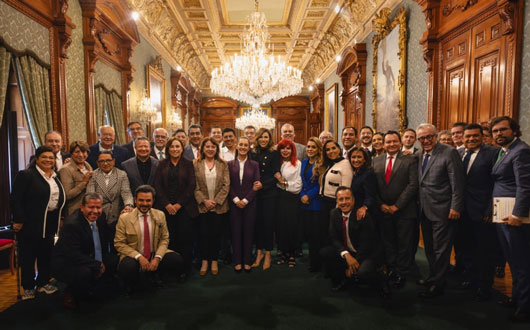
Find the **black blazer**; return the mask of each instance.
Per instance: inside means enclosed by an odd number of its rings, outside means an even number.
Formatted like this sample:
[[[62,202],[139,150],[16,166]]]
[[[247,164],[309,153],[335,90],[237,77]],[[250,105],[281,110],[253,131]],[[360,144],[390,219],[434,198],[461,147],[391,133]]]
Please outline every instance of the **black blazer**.
[[[95,252],[92,234],[92,230],[88,222],[84,217],[80,210],[78,210],[66,218],[60,232],[59,239],[53,250],[53,265],[54,273],[61,273],[64,268],[75,266],[84,266],[89,268],[93,272],[98,272],[100,268],[100,262],[95,259]],[[102,255],[104,259],[109,255],[110,244],[111,240],[110,233],[104,214],[96,220],[100,239],[102,251]]]
[[[377,192],[377,180],[375,174],[373,170],[365,167],[361,169],[357,174],[354,174],[351,185],[351,189],[355,199],[355,208],[358,208],[362,206],[366,206],[370,210],[377,204],[375,203]]]
[[[277,180],[274,176],[275,173],[280,172],[281,163],[279,151],[275,150],[271,151],[266,150],[259,153],[251,152],[249,153],[252,160],[258,162],[260,171],[260,180],[262,184],[263,188],[258,192],[262,196],[268,196],[270,195],[275,196],[277,192],[277,188],[276,186]]]
[[[396,157],[392,169],[390,179],[388,185],[385,180],[386,170],[386,153],[375,158],[373,162],[374,170],[377,178],[378,190],[376,207],[379,211],[382,204],[395,205],[399,210],[395,215],[408,218],[417,218],[417,205],[416,198],[419,186],[418,183],[418,174],[417,157],[414,155],[403,155],[400,150],[395,156]]]
[[[491,216],[492,212],[492,193],[494,184],[494,180],[491,173],[499,152],[499,148],[493,146],[481,145],[480,150],[468,172],[465,174],[466,178],[464,197],[465,208],[468,218],[474,221],[482,221],[484,216]],[[465,154],[465,148],[458,150],[462,158]]]
[[[31,237],[35,238],[40,237],[53,237],[59,230],[59,222],[62,210],[65,204],[65,193],[58,176],[55,179],[60,191],[58,206],[58,216],[53,218],[48,217],[47,207],[50,197],[50,186],[34,166],[21,171],[16,175],[11,196],[11,201],[13,217],[13,222],[24,224],[20,234],[27,237]]]
[[[113,155],[115,159],[115,167],[122,169],[121,163],[131,157],[128,157],[128,151],[124,148],[114,144],[113,151]],[[99,142],[90,146],[89,149],[90,151],[86,161],[92,166],[93,170],[98,169],[97,160],[100,153]],[[133,156],[134,158],[134,151]]]
[[[356,253],[350,250],[344,245],[343,236],[343,226],[342,213],[340,209],[336,208],[330,212],[330,220],[329,233],[331,241],[338,254],[346,250],[350,252],[357,260],[360,263],[369,258],[377,264],[381,263],[383,259],[383,252],[379,237],[372,219],[368,213],[366,217],[359,221],[356,220],[356,209],[352,210],[348,223],[348,228],[350,240],[357,252]]]
[[[138,168],[137,159],[136,157],[129,159],[122,163],[123,170],[126,172],[129,180],[131,192],[135,197],[135,192],[137,187],[146,184],[154,187],[154,181],[156,172],[159,162],[156,157],[151,159],[151,168],[149,177],[147,182],[143,182],[143,180]]]
[[[180,192],[175,200],[170,200],[168,194],[170,182],[169,181],[169,167],[170,161],[169,159],[165,159],[159,162],[155,177],[154,186],[156,190],[156,197],[155,204],[157,209],[165,210],[165,206],[170,203],[179,203],[186,210],[190,217],[194,217],[198,216],[198,208],[194,193],[196,185],[195,171],[194,170],[193,162],[181,156],[179,163],[179,169],[177,187],[177,191]]]

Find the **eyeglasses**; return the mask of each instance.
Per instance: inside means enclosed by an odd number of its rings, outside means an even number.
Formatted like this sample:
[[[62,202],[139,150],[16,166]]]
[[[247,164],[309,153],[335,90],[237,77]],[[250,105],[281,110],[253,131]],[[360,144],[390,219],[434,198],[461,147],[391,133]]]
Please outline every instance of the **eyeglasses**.
[[[422,136],[423,137],[418,137],[418,140],[421,142],[428,140],[428,141],[432,141],[435,135],[431,134],[430,135]]]
[[[101,163],[103,164],[104,163],[111,163],[115,160],[113,159],[108,160],[110,159],[104,159],[106,160],[99,160],[96,162]]]

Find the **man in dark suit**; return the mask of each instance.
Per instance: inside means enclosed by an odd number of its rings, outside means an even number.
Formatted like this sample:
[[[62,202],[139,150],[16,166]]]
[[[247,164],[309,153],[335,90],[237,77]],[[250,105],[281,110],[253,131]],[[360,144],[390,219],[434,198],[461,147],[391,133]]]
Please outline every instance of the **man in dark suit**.
[[[446,276],[449,266],[451,251],[453,243],[456,223],[460,218],[464,202],[464,187],[462,183],[465,179],[462,162],[456,149],[437,142],[436,127],[430,124],[420,124],[416,131],[422,148],[418,153],[418,171],[419,181],[420,215],[425,251],[429,266],[429,275],[422,284],[426,285],[426,290],[420,293],[420,297],[431,298],[443,294],[446,281]]]
[[[169,136],[167,130],[163,128],[159,127],[160,128],[156,128],[153,132],[153,141],[151,144],[151,156],[159,160],[164,160],[167,156],[165,153],[165,149]]]
[[[197,124],[193,124],[189,126],[188,133],[189,141],[189,145],[184,148],[183,157],[187,159],[192,161],[194,159],[198,158],[199,154],[199,144],[203,137],[202,132],[202,127]]]
[[[524,322],[530,320],[530,225],[528,221],[530,205],[530,146],[520,139],[520,132],[519,125],[510,117],[504,116],[495,118],[491,122],[491,131],[496,144],[502,146],[492,171],[492,175],[494,180],[493,197],[510,197],[516,200],[511,214],[501,220],[504,222],[496,225],[500,243],[511,269],[513,282],[512,298],[502,302],[504,305],[516,307],[511,320]]]
[[[382,264],[383,252],[375,226],[369,214],[360,220],[356,220],[356,213],[354,209],[354,196],[349,188],[342,186],[336,190],[337,208],[332,210],[330,214],[329,236],[333,245],[323,248],[320,252],[324,262],[325,268],[333,283],[332,291],[339,291],[346,287],[348,278],[369,283],[380,289],[383,296],[387,297],[389,292],[385,276],[377,270]]]
[[[151,150],[149,140],[145,137],[138,137],[135,142],[136,156],[122,163],[123,170],[126,172],[129,180],[131,192],[135,192],[137,187],[146,184],[152,186],[154,185],[154,178],[159,161],[155,158],[150,156]]]
[[[418,150],[414,145],[416,141],[416,133],[413,128],[408,128],[404,130],[401,142],[402,142],[402,147],[401,152],[405,155],[415,154]]]
[[[475,292],[475,299],[479,301],[487,300],[491,295],[494,273],[494,253],[498,244],[495,227],[491,224],[493,179],[491,173],[495,161],[499,151],[496,147],[488,146],[483,144],[481,126],[477,124],[468,124],[464,131],[464,143],[465,147],[458,150],[463,162],[466,179],[464,200],[465,206],[459,226],[455,242],[455,250],[459,250],[461,259],[457,260],[463,267],[465,271],[465,277],[460,286],[464,288],[471,286]]]
[[[403,288],[412,258],[412,247],[414,228],[417,216],[416,198],[418,189],[417,158],[412,155],[404,155],[401,151],[401,138],[399,133],[395,131],[389,131],[384,136],[384,146],[386,154],[375,158],[373,164],[378,184],[379,192],[376,197],[377,208],[381,213],[379,227],[384,248],[386,265],[391,271],[390,279],[394,282],[394,287]]]
[[[79,299],[88,294],[92,289],[101,284],[103,280],[108,281],[115,270],[117,262],[117,256],[109,253],[109,245],[112,241],[108,231],[105,216],[102,212],[102,197],[95,193],[88,193],[83,197],[80,209],[66,218],[60,232],[59,239],[55,245],[52,261],[52,268],[54,277],[68,285],[64,292],[64,306],[70,309],[76,308]]]
[[[87,162],[91,165],[94,170],[98,168],[97,160],[100,152],[104,150],[111,151],[115,160],[115,166],[121,169],[121,163],[129,158],[128,156],[128,152],[125,148],[118,146],[114,144],[115,140],[115,132],[114,128],[110,126],[105,125],[100,127],[98,131],[98,135],[99,143],[89,146],[90,152],[87,158]]]
[[[127,124],[127,131],[130,138],[130,141],[127,143],[120,146],[124,148],[127,150],[127,159],[134,157],[135,157],[135,141],[138,137],[143,136],[145,136],[145,132],[144,129],[140,123],[136,121],[132,121]]]
[[[71,155],[67,152],[62,151],[63,145],[62,135],[58,131],[52,130],[45,133],[44,138],[44,145],[51,147],[56,157],[55,162],[55,171],[57,172],[65,165],[69,163]],[[34,162],[34,156],[30,156],[30,162]]]

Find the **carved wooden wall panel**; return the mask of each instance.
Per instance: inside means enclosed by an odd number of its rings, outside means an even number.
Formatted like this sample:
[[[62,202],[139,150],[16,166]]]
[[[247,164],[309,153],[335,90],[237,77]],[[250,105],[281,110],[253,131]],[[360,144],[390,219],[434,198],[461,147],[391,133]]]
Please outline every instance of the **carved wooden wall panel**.
[[[484,122],[495,116],[506,115],[518,119],[519,99],[519,68],[521,61],[523,10],[524,0],[504,0],[488,1],[466,0],[416,0],[423,8],[428,28],[420,42],[424,48],[424,58],[428,65],[429,83],[428,120],[444,130],[456,121],[475,122]]]
[[[312,107],[312,111],[309,115],[309,126],[308,137],[314,136],[318,137],[320,133],[323,129],[323,119],[325,99],[324,83],[313,85],[313,90],[310,96],[310,100]]]
[[[276,142],[281,139],[281,126],[288,123],[294,126],[295,134],[295,142],[297,142],[305,145],[307,141],[310,123],[309,119],[310,107],[310,102],[308,98],[300,96],[291,96],[279,100],[273,103],[272,104],[272,112],[273,116],[276,120],[276,128],[273,134]]]
[[[365,113],[364,109],[365,105],[366,73],[366,63],[367,57],[366,44],[362,43],[358,43],[352,47],[347,47],[343,52],[341,56],[342,60],[338,65],[336,72],[341,78],[343,89],[340,95],[344,113],[344,126],[352,126],[357,128],[358,132],[365,123]]]
[[[202,127],[204,136],[209,136],[210,131],[213,126],[217,125],[224,129],[225,128],[231,128],[235,129],[235,121],[237,117],[238,105],[237,101],[223,97],[211,97],[204,99],[200,107],[200,123]]]

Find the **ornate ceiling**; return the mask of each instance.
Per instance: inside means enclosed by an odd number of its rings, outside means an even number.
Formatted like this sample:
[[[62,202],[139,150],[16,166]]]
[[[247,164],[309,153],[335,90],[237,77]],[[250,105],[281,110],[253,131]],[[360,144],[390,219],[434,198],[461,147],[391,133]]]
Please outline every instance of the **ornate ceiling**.
[[[240,51],[240,36],[246,24],[246,17],[254,8],[254,0],[126,0],[131,9],[140,12],[138,23],[140,32],[163,54],[171,56],[170,63],[177,64],[204,90],[208,90],[210,72],[227,58]],[[399,0],[261,0],[258,8],[266,14],[274,54],[283,55],[290,65],[303,70],[304,86],[308,86],[332,67],[336,57],[353,39],[362,40],[371,30],[371,18],[378,9],[384,6],[392,8]]]

